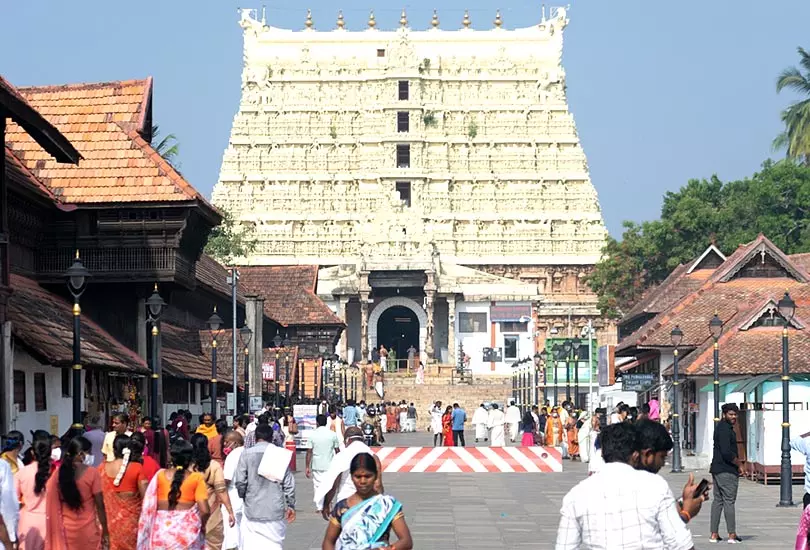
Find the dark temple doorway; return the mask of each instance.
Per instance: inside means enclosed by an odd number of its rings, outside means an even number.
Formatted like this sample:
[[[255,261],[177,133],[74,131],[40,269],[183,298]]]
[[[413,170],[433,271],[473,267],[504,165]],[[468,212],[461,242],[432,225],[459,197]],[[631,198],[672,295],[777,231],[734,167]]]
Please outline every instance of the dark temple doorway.
[[[419,350],[419,322],[415,313],[406,307],[400,306],[393,306],[384,311],[378,320],[377,331],[377,346],[383,345],[389,350],[395,350],[398,366],[404,367],[408,354],[407,350],[412,346]]]

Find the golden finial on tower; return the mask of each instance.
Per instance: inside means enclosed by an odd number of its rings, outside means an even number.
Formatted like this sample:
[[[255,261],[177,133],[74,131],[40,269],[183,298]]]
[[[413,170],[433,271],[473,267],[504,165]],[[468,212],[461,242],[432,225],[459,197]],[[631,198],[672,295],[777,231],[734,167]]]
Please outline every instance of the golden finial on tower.
[[[471,26],[471,22],[468,11],[469,10],[465,10],[464,15],[462,22],[464,28],[467,29]]]
[[[345,25],[344,17],[341,10],[338,15],[337,21],[337,25],[338,29],[344,29]]]
[[[437,14],[437,10],[434,9],[431,24],[433,28],[438,28],[439,26],[439,19]]]
[[[408,23],[407,17],[405,8],[404,10],[403,8],[401,15],[400,21],[399,22],[401,27],[407,27]]]
[[[313,27],[313,22],[311,10],[312,9],[308,9],[306,18],[305,25],[307,29],[312,29]]]
[[[372,29],[376,28],[376,22],[373,10],[372,10],[369,17],[368,22],[368,27]]]
[[[499,10],[497,10],[496,13],[496,17],[494,21],[494,26],[497,28],[501,28],[501,27],[503,23],[501,15]]]

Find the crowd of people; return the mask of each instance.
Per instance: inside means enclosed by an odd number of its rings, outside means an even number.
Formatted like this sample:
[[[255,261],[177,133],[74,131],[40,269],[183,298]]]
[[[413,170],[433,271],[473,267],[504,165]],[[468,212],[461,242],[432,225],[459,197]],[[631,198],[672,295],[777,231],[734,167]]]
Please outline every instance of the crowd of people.
[[[0,465],[0,543],[5,549],[54,550],[110,548],[116,550],[282,548],[287,526],[295,520],[295,436],[299,430],[290,410],[273,410],[269,405],[252,416],[239,415],[230,423],[206,413],[195,420],[189,411],[173,412],[165,428],[149,417],[134,421],[125,414],[112,415],[109,432],[103,429],[96,418],[89,418],[84,426],[74,426],[60,437],[38,429],[27,436],[16,430],[3,437]],[[310,433],[306,477],[316,474],[327,488],[342,479],[341,492],[321,496],[320,510],[328,521],[323,548],[394,548],[408,550],[412,545],[399,501],[381,492],[381,465],[362,442],[362,431],[332,410],[317,416],[318,427],[327,432],[324,438],[317,429]],[[329,471],[336,455],[343,448],[347,462],[335,477]],[[399,539],[391,546],[387,541],[392,531]],[[332,456],[321,457],[326,446],[332,449]]]

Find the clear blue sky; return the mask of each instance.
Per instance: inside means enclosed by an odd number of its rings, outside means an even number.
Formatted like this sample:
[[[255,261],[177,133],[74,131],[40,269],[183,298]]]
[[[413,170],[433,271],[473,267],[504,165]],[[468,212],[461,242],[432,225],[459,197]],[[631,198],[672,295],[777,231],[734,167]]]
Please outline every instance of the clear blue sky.
[[[771,139],[780,131],[779,112],[792,98],[775,94],[774,79],[784,67],[797,64],[796,46],[810,47],[810,2],[806,0],[623,0],[572,0],[564,57],[570,102],[609,230],[618,237],[621,221],[657,218],[664,192],[677,189],[690,178],[718,175],[725,180],[749,175],[769,156]],[[182,172],[195,187],[209,195],[215,182],[239,99],[242,49],[237,7],[260,7],[263,0],[218,0],[64,1],[29,0],[3,2],[0,72],[18,86],[155,77],[154,116],[162,129],[176,134],[181,145]],[[349,29],[364,29],[369,8],[374,8],[380,29],[396,27],[401,7],[387,2],[316,0],[298,3],[265,0],[270,25],[302,29],[307,6],[312,9],[317,28],[333,28],[338,8],[342,7]],[[467,0],[405,1],[412,28],[427,28],[434,7],[438,7],[443,28],[459,28],[464,8],[469,6],[474,28],[491,28],[496,6],[501,8],[506,28],[539,22],[541,2],[505,1],[499,5]]]

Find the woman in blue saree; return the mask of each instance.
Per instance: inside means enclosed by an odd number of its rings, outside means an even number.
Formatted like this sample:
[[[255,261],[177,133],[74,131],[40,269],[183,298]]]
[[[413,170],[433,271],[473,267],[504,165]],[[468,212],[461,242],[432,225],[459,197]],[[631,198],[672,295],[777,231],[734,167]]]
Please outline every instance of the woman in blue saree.
[[[374,549],[397,550],[411,550],[413,546],[410,532],[404,518],[401,503],[391,496],[378,493],[374,488],[378,473],[376,462],[371,454],[361,453],[354,457],[350,466],[350,472],[357,492],[346,499],[337,502],[329,518],[329,523],[322,546],[322,550],[369,550]],[[398,540],[392,544],[388,542],[392,529]]]

